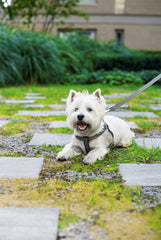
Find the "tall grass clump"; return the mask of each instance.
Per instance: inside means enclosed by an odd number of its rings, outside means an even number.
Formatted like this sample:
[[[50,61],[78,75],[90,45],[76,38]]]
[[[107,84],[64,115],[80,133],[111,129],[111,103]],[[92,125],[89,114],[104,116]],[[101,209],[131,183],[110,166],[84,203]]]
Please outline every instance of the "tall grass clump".
[[[23,63],[22,67],[23,77],[25,80],[25,82],[32,83],[32,82],[37,83],[58,83],[61,79],[61,78],[64,74],[64,68],[60,60],[60,54],[58,49],[54,41],[46,38],[47,37],[31,32],[16,32],[16,38],[18,41],[20,45],[20,54],[23,59]]]
[[[6,27],[2,25],[0,27],[0,86],[10,85],[14,85],[15,83],[20,84],[24,83],[24,81],[22,75],[21,67],[22,63],[22,58],[20,54],[18,45],[14,38],[11,37],[12,33],[12,31]]]
[[[13,30],[1,25],[0,28],[0,67],[1,65],[0,74],[0,86],[9,85],[15,85],[35,83],[58,83],[64,74],[65,69],[61,62],[60,57],[60,53],[54,41],[50,39],[48,39],[44,36],[30,31],[17,31]]]

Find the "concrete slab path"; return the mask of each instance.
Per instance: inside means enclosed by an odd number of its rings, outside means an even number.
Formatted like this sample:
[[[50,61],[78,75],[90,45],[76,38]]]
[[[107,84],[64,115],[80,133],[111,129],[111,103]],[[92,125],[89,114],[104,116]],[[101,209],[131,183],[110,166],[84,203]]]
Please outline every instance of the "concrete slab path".
[[[51,121],[49,128],[61,128],[68,127],[68,126],[66,121],[53,121],[52,123]]]
[[[19,111],[18,114],[13,115],[16,116],[31,116],[35,117],[44,116],[44,117],[49,116],[54,116],[67,115],[66,111],[60,110],[57,110],[53,111]]]
[[[124,98],[130,95],[131,94],[133,93],[114,93],[109,95],[104,95],[104,98],[123,98],[124,96]]]
[[[41,104],[29,104],[31,105],[27,104],[29,105],[23,106],[23,108],[33,107],[31,108],[41,108],[48,107],[58,109],[60,109],[58,110],[63,109],[64,110],[66,106],[67,105],[59,105],[49,104],[51,105],[45,104],[47,105]]]
[[[29,145],[34,145],[38,146],[46,144],[47,145],[65,145],[71,141],[72,135],[68,134],[53,134],[39,133],[35,133],[33,137],[29,143]]]
[[[62,102],[66,103],[67,99],[62,98],[61,101]]]
[[[156,104],[158,105],[151,105],[151,109],[156,110],[161,110],[161,104]]]
[[[10,120],[0,120],[0,128],[1,128],[10,122],[8,121]]]
[[[136,138],[134,139],[137,144],[141,147],[146,147],[144,148],[150,149],[158,147],[161,148],[161,138]]]
[[[25,99],[36,99],[34,100],[39,99],[46,99],[46,97],[42,96],[26,96]]]
[[[39,176],[39,174],[42,168],[44,159],[42,158],[37,158],[19,157],[0,157],[0,177],[7,178],[38,178]]]
[[[22,100],[8,99],[4,99],[0,101],[3,102],[7,104],[32,104],[36,101],[34,100]]]
[[[26,96],[40,96],[42,94],[38,93],[27,93]]]
[[[125,120],[130,127],[131,129],[135,129],[139,128],[137,124],[134,122],[129,121]]]
[[[59,213],[59,209],[57,208],[27,208],[19,207],[21,208],[13,207],[9,207],[11,208],[5,207],[7,208],[0,208],[0,239],[3,240],[57,240],[58,222]]]
[[[129,186],[160,186],[161,184],[161,164],[119,164],[120,173],[122,176],[123,180],[125,180],[125,184]]]
[[[152,112],[143,112],[127,111],[114,111],[112,112],[106,113],[106,115],[111,115],[123,118],[129,118],[137,116],[152,118],[157,118],[159,117]]]

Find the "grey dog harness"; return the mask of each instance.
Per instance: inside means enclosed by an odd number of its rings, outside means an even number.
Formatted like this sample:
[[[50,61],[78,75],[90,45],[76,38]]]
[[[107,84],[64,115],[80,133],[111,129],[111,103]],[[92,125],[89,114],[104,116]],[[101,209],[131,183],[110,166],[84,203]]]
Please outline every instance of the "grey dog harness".
[[[108,147],[112,145],[114,141],[114,137],[113,133],[109,128],[109,127],[105,121],[104,122],[104,123],[102,131],[101,131],[97,134],[93,136],[90,137],[86,136],[80,137],[82,136],[75,135],[75,136],[78,140],[83,141],[87,155],[91,150],[91,149],[89,145],[89,142],[99,137],[100,136],[107,130],[109,131],[112,137],[112,142]]]

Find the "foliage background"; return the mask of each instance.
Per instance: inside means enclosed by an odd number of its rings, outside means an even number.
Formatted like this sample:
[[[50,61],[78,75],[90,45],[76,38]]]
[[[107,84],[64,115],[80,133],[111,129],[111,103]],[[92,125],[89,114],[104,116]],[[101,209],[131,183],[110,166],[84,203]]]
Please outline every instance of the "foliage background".
[[[74,84],[78,83],[80,84],[103,83],[118,84],[129,83],[140,84],[145,83],[160,73],[161,65],[161,52],[139,51],[140,50],[129,49],[123,46],[117,46],[114,41],[100,43],[96,40],[88,38],[84,33],[74,33],[63,38],[50,36],[46,34],[29,31],[17,30],[13,29],[1,24],[0,27],[0,64],[1,68],[0,75],[0,86],[37,84]]]

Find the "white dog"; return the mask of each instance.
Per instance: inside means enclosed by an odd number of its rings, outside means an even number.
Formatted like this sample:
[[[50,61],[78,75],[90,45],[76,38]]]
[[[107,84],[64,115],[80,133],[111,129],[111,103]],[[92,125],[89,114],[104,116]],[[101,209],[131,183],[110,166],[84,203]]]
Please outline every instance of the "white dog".
[[[131,145],[134,134],[130,129],[127,123],[121,119],[113,116],[105,116],[106,104],[105,100],[101,94],[101,90],[99,89],[92,94],[85,92],[82,93],[71,90],[70,91],[67,101],[67,106],[66,110],[68,115],[67,122],[70,129],[74,129],[74,134],[71,143],[67,144],[62,151],[58,153],[57,160],[67,160],[73,156],[78,155],[84,153],[86,154],[83,161],[88,164],[92,164],[96,162],[96,160],[102,160],[107,152],[108,152],[111,145],[118,146],[126,147]]]

